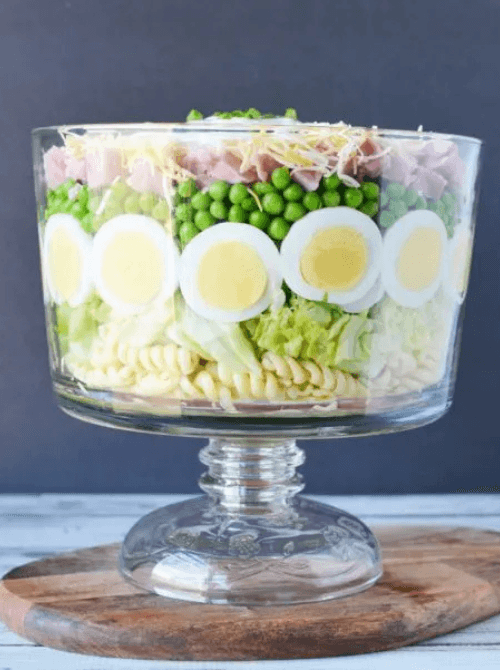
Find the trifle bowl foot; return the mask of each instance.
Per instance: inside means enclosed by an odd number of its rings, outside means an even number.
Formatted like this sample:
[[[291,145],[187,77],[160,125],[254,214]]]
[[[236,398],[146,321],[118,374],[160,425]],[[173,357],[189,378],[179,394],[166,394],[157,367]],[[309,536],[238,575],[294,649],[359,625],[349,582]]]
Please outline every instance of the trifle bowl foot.
[[[159,509],[141,518],[127,534],[120,555],[120,569],[124,577],[138,587],[165,597],[195,602],[241,605],[283,605],[326,600],[355,594],[371,586],[382,574],[380,550],[375,536],[362,521],[342,510],[296,495],[303,488],[302,479],[294,469],[304,461],[304,456],[293,440],[269,441],[254,439],[211,439],[199,458],[210,468],[200,479],[200,486],[209,494]]]

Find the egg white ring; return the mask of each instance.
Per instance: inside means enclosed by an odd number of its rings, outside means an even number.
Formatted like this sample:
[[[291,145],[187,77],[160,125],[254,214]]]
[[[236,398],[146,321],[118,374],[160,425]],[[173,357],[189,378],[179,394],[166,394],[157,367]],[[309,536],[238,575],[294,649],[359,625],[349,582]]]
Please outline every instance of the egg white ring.
[[[455,229],[453,238],[448,241],[448,248],[445,263],[445,270],[443,284],[446,291],[457,303],[462,303],[466,295],[470,268],[472,249],[472,236],[470,231],[464,224]],[[454,270],[454,265],[453,258],[458,246],[462,243],[468,245],[467,254],[465,260],[465,266],[460,270],[464,273],[465,283],[465,288],[463,291],[459,290],[453,280]]]
[[[349,313],[358,313],[370,308],[381,300],[385,294],[385,291],[379,274],[373,285],[364,296],[353,302],[343,305],[343,310]]]
[[[132,214],[123,214],[112,218],[102,225],[94,237],[92,260],[92,268],[95,284],[103,300],[120,313],[126,315],[137,313],[141,311],[155,300],[169,298],[174,292],[178,285],[179,252],[173,240],[157,220],[144,215]],[[113,292],[109,290],[102,278],[100,270],[102,266],[103,256],[109,244],[113,242],[115,235],[124,232],[142,233],[151,240],[159,250],[162,256],[163,274],[160,291],[148,303],[140,304],[126,303],[115,296]]]
[[[404,307],[418,308],[433,297],[438,289],[444,277],[448,240],[444,223],[436,213],[428,210],[416,210],[406,214],[394,223],[384,236],[382,259],[382,282],[386,291],[391,298]],[[401,286],[396,274],[396,264],[400,251],[416,228],[429,228],[437,231],[440,236],[442,249],[439,270],[437,276],[428,287],[420,291],[412,291]]]
[[[51,275],[49,260],[49,248],[52,237],[58,228],[63,228],[78,248],[81,264],[81,275],[79,288],[68,302],[71,307],[75,307],[84,302],[93,288],[92,273],[92,238],[82,230],[80,223],[73,215],[62,213],[52,215],[47,221],[43,241],[43,271],[49,293],[56,304],[64,303],[66,299],[57,289]]]
[[[368,257],[367,269],[363,277],[354,288],[344,291],[328,292],[328,302],[342,305],[349,304],[360,299],[370,290],[380,273],[380,263],[382,251],[382,237],[378,228],[371,218],[363,213],[348,207],[336,207],[319,209],[309,213],[294,223],[281,245],[282,268],[285,280],[289,287],[300,296],[313,300],[323,300],[326,291],[314,287],[305,282],[302,276],[300,268],[301,257],[305,249],[319,231],[335,227],[347,227],[361,234],[368,247]]]
[[[267,235],[259,229],[244,223],[222,222],[206,229],[191,240],[187,245],[182,253],[180,261],[179,280],[181,291],[187,303],[191,309],[205,318],[225,322],[237,322],[251,318],[268,308],[276,291],[280,288],[283,281],[279,253],[275,245]],[[266,268],[267,280],[266,290],[261,299],[253,305],[243,310],[227,310],[207,305],[200,294],[197,279],[199,262],[203,256],[214,243],[233,241],[248,244],[257,254]],[[202,303],[204,308],[199,309]]]

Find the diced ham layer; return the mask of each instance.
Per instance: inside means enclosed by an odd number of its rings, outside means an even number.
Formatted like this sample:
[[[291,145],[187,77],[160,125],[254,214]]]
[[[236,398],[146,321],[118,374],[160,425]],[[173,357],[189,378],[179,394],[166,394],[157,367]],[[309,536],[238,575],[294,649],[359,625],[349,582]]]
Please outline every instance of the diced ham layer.
[[[366,137],[354,156],[350,156],[340,171],[338,154],[330,147],[320,142],[315,148],[328,158],[327,169],[330,173],[337,170],[359,183],[366,177],[374,178],[382,173],[385,178],[421,192],[428,197],[439,199],[447,185],[458,186],[462,183],[464,169],[456,143],[442,140],[393,142],[389,153],[380,156],[381,148],[371,137]],[[118,177],[125,178],[128,185],[140,192],[153,192],[163,195],[163,177],[161,171],[144,158],[137,158],[127,172],[118,149],[104,148],[89,152],[84,159],[76,159],[66,147],[53,147],[44,154],[44,166],[47,185],[51,190],[69,178],[87,182],[91,188],[98,188],[111,183]],[[274,169],[283,165],[275,157],[268,154],[256,154],[250,162],[250,168],[242,169],[243,160],[236,150],[224,150],[211,146],[193,144],[176,155],[177,164],[195,175],[198,187],[203,188],[218,180],[224,180],[230,183],[268,181]],[[312,191],[318,188],[324,170],[298,167],[291,170],[292,178],[308,191]]]
[[[44,164],[46,180],[48,188],[53,189],[71,177],[76,180],[86,181],[91,188],[97,188],[112,183],[115,178],[126,175],[119,150],[106,148],[87,153],[84,159],[77,159],[64,147],[53,147],[44,154]]]
[[[464,177],[464,166],[459,154],[458,146],[454,142],[438,139],[422,142],[418,141],[393,144],[393,150],[383,158],[383,174],[386,179],[400,183],[407,187],[421,192],[427,197],[437,199],[441,197],[447,185],[451,187],[460,187]]]

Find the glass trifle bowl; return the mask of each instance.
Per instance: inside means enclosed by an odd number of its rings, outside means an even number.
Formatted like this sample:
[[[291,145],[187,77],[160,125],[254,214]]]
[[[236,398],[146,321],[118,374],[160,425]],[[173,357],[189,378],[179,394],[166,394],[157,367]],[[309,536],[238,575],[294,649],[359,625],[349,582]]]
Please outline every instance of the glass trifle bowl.
[[[120,572],[135,585],[163,596],[199,602],[243,604],[289,604],[356,594],[376,582],[383,570],[377,540],[366,525],[348,513],[295,495],[304,487],[296,468],[305,460],[296,438],[329,438],[399,431],[428,424],[443,415],[451,404],[472,246],[481,141],[470,137],[356,127],[340,123],[301,123],[291,116],[267,118],[251,113],[202,117],[194,113],[185,123],[60,126],[34,130],[34,159],[43,285],[52,380],[60,407],[70,415],[96,424],[137,431],[209,437],[200,457],[208,469],[198,482],[207,495],[154,511],[137,522],[124,539],[120,556]]]

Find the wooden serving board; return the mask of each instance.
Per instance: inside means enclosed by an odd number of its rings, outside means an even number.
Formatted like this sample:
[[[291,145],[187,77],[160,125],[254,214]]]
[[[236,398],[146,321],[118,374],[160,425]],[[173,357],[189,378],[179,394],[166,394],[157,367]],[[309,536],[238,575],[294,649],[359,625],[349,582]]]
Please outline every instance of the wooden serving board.
[[[94,547],[27,564],[10,571],[0,583],[0,618],[18,634],[40,644],[68,651],[105,656],[148,659],[195,660],[250,660],[310,658],[356,654],[399,647],[452,631],[500,612],[500,533],[468,528],[390,526],[373,529],[381,542],[384,558],[384,575],[375,586],[358,595],[336,600],[285,607],[243,607],[186,603],[142,592],[125,582],[116,569],[119,544]]]

